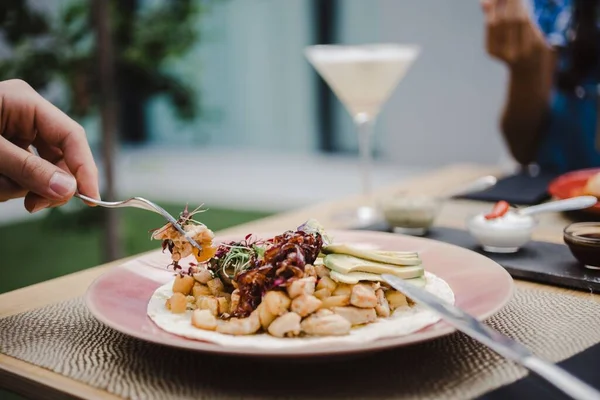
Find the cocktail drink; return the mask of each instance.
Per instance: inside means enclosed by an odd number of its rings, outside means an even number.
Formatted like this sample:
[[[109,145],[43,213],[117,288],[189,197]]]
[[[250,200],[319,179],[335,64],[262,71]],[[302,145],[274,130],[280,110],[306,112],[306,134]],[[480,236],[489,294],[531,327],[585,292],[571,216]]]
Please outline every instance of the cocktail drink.
[[[373,44],[369,45],[320,45],[306,47],[306,57],[344,105],[356,124],[359,137],[359,150],[361,161],[361,176],[363,193],[368,204],[363,205],[346,217],[355,217],[354,225],[361,226],[374,222],[378,214],[371,203],[371,140],[376,119],[383,106],[420,52],[419,47],[411,45],[385,44]]]

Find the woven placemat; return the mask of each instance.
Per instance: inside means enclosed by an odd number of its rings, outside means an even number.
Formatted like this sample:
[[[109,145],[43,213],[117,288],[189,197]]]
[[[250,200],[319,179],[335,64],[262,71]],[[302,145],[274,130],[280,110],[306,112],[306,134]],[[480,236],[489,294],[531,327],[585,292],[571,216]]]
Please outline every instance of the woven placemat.
[[[368,356],[315,362],[262,361],[212,356],[149,344],[123,335],[97,322],[88,311],[82,300],[78,298],[0,320],[0,348],[1,352],[126,398],[137,399],[304,399],[326,398],[363,399],[454,399],[472,398],[519,379],[527,373],[524,369],[502,358],[460,333],[413,346],[386,351]],[[506,308],[487,321],[491,326],[517,339],[545,358],[557,362],[600,342],[599,304],[591,300],[532,288],[519,288]]]

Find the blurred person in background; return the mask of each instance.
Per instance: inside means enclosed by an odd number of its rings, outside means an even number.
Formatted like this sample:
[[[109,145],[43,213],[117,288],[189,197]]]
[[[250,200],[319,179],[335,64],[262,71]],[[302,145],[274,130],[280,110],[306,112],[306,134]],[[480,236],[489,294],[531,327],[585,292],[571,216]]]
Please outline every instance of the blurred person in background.
[[[58,206],[67,202],[74,194],[77,189],[83,194],[100,199],[99,194],[97,170],[83,128],[36,92],[25,82],[18,80],[0,81],[0,201],[24,197],[25,208],[32,213],[45,208]]]
[[[537,163],[542,170],[558,173],[578,169],[600,166],[600,125],[598,121],[600,86],[600,33],[597,16],[598,0],[481,0],[482,8],[485,16],[487,53],[507,65],[509,72],[509,81],[507,97],[501,119],[501,129],[512,155],[522,165]]]

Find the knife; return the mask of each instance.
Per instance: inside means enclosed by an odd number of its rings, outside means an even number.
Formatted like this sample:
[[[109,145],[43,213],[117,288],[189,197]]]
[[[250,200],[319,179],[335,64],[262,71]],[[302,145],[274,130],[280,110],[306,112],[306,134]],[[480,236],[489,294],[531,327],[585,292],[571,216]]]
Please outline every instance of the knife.
[[[475,318],[457,307],[441,300],[436,296],[420,288],[397,277],[387,274],[381,274],[382,278],[395,289],[401,292],[414,301],[423,304],[441,316],[441,318],[460,331],[480,342],[507,359],[517,362],[530,370],[572,398],[578,400],[600,400],[600,392],[573,375],[559,367],[534,355],[528,348],[518,342],[480,322]]]

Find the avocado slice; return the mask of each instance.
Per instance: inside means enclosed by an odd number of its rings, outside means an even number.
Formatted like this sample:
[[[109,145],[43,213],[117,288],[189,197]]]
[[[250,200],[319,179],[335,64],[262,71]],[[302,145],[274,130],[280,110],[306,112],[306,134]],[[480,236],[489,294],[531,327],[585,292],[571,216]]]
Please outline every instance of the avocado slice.
[[[361,259],[400,266],[413,265],[420,265],[420,260],[417,252],[382,251],[374,250],[365,250],[345,244],[332,244],[322,248],[322,252],[326,254],[342,254],[356,257]]]
[[[387,273],[404,279],[408,279],[418,277],[424,275],[424,271],[423,267],[419,265],[413,266],[399,267],[396,265],[387,264],[365,260],[352,256],[341,254],[329,254],[324,259],[324,265],[331,270],[343,274],[348,274],[352,272],[364,272],[376,274],[380,274]]]
[[[361,281],[365,281],[386,282],[382,279],[380,274],[369,273],[365,272],[351,272],[347,274],[340,273],[336,271],[331,271],[330,275],[331,279],[337,282],[341,283],[352,284],[356,284]],[[426,280],[423,276],[404,280],[415,285],[422,288],[426,284]]]

